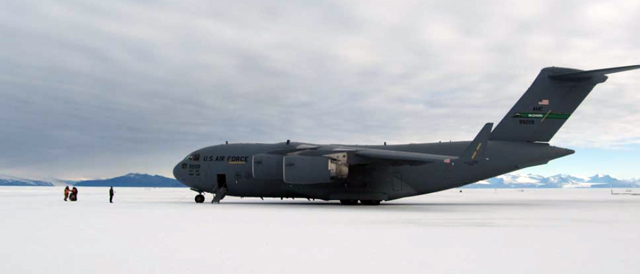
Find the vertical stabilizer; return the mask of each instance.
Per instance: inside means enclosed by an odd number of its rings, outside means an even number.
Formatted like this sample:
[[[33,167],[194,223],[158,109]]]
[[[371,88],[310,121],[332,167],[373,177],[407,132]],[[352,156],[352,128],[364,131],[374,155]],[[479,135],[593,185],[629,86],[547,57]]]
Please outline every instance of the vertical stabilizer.
[[[567,68],[551,67],[542,69],[530,87],[496,127],[491,135],[491,140],[538,142],[549,142],[552,138],[596,85],[607,81],[607,74],[640,68],[640,65],[585,71]]]

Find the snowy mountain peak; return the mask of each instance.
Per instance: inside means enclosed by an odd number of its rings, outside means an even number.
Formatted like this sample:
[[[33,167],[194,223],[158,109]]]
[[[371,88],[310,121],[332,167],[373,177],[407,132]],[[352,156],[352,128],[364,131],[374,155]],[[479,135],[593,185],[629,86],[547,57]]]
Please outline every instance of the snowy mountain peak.
[[[121,177],[138,178],[145,177],[149,177],[153,175],[144,174],[140,173],[129,173]]]

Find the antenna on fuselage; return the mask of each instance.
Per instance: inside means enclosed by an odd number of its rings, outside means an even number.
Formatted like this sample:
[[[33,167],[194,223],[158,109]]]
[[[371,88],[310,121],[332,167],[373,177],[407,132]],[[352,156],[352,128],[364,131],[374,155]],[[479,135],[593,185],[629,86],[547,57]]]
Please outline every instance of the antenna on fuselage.
[[[288,146],[290,144],[290,140],[287,140],[286,143]]]
[[[228,145],[228,141],[225,141],[225,144]]]

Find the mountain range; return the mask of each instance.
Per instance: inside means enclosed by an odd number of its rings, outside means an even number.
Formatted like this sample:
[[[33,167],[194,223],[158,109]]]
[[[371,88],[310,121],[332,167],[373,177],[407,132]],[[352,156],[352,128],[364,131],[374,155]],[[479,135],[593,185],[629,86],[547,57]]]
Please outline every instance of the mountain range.
[[[546,177],[541,175],[529,174],[516,174],[506,174],[465,186],[465,188],[629,188],[640,187],[640,179],[633,179],[627,180],[617,179],[608,175],[599,174],[589,177],[584,177],[561,174]],[[107,179],[88,180],[78,181],[57,181],[58,183],[37,180],[33,180],[0,175],[0,186],[53,186],[62,182],[63,184],[87,187],[95,186],[96,187],[110,186],[119,187],[187,187],[174,179],[161,176],[135,173],[131,173],[126,175]]]
[[[635,179],[625,180],[617,179],[608,175],[597,174],[590,177],[584,177],[561,174],[546,177],[541,175],[529,174],[516,174],[506,174],[465,186],[467,188],[629,188],[640,187],[640,179]]]
[[[0,175],[0,186],[43,186],[66,185],[70,185],[88,187],[102,187],[106,186],[123,187],[187,187],[173,178],[169,178],[157,175],[140,174],[136,173],[131,173],[126,175],[107,179],[88,180],[76,181],[69,181],[57,180],[54,182],[39,181],[9,176],[4,176]]]
[[[119,187],[187,187],[174,179],[165,177],[158,175],[153,175],[134,173],[130,173],[123,176],[107,179],[89,180],[70,182],[69,183],[75,186],[104,187],[108,186]]]
[[[15,177],[12,176],[0,175],[0,186],[52,186],[54,185],[50,182],[36,180],[32,180]]]

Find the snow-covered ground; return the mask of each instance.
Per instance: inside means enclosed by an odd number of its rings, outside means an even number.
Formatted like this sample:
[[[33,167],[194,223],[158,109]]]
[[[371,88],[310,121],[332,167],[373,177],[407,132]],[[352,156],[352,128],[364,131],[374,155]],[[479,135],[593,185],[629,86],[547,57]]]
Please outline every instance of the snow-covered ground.
[[[0,192],[0,273],[320,273],[640,273],[640,196],[612,195],[605,189],[488,190],[472,189],[454,190],[384,203],[379,206],[342,206],[334,202],[309,202],[305,200],[243,199],[228,197],[220,204],[201,204],[193,203],[194,193],[186,189],[117,188],[115,204],[108,204],[108,188],[80,188],[79,202],[64,202],[62,187],[1,187]]]

